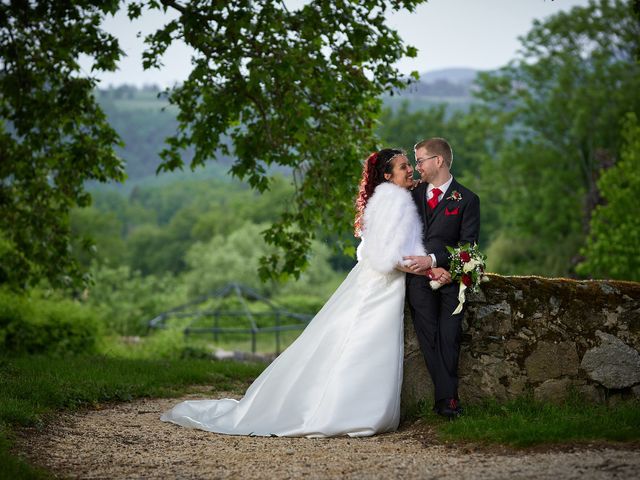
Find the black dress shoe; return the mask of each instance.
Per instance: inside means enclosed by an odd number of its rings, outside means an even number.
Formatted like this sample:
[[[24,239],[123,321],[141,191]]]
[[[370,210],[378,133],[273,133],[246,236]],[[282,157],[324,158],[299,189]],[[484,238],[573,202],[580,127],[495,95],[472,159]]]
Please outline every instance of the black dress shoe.
[[[459,404],[458,400],[451,398],[438,401],[434,409],[437,414],[451,419],[462,415],[462,409]]]

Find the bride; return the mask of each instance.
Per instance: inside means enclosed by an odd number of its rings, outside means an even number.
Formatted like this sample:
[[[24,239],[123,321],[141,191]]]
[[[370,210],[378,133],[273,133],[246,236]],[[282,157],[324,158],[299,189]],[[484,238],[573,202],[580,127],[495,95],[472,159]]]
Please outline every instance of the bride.
[[[332,296],[296,340],[254,381],[240,401],[229,399],[184,401],[162,415],[161,420],[192,428],[233,435],[325,437],[344,435],[356,437],[396,430],[399,422],[403,361],[403,320],[406,267],[401,264],[405,255],[425,255],[422,243],[422,226],[409,190],[413,185],[413,169],[404,152],[393,149],[384,149],[369,156],[364,166],[359,192],[355,225],[356,235],[361,237],[358,253],[358,262]],[[449,278],[446,270],[433,268],[430,277],[446,282]]]

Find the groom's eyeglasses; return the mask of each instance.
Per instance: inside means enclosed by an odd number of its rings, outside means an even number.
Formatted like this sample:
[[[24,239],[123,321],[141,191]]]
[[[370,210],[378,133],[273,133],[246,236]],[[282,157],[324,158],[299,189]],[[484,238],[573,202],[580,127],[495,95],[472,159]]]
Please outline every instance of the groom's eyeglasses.
[[[422,164],[423,162],[432,158],[438,157],[440,155],[434,155],[429,157],[423,158],[416,158],[416,166],[418,166]]]

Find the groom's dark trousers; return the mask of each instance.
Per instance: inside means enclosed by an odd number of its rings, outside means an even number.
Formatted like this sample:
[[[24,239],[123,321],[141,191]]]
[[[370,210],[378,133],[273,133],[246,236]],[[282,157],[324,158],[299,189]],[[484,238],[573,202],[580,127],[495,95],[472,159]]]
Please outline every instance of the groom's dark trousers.
[[[459,282],[446,285],[435,291],[430,288],[428,276],[407,274],[407,296],[415,330],[426,365],[434,384],[434,400],[438,401],[450,398],[458,399],[458,364],[464,309],[460,314],[452,315],[458,304]],[[424,224],[424,245],[427,253],[434,253],[438,267],[449,269],[450,261],[447,246],[455,247],[459,245],[478,242],[480,223],[480,208],[478,196],[453,179],[441,202],[432,211],[426,204],[427,184],[420,184],[412,193]],[[460,194],[454,196],[453,192]]]

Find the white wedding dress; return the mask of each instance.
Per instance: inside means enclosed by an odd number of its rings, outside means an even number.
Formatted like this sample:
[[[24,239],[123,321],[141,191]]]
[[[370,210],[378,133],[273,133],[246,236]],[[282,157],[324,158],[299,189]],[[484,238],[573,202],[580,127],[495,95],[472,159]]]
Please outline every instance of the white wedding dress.
[[[252,384],[240,401],[232,399],[184,401],[162,415],[161,420],[192,428],[233,435],[325,437],[342,435],[365,436],[395,430],[399,424],[403,360],[403,316],[405,292],[405,274],[393,268],[401,262],[403,255],[424,255],[421,236],[422,228],[414,203],[409,192],[391,183],[384,183],[377,187],[366,207],[363,219],[363,239],[358,249],[358,262],[337,290],[294,342],[272,362]]]

